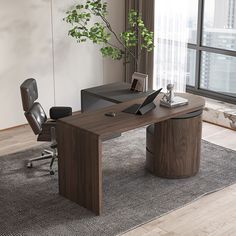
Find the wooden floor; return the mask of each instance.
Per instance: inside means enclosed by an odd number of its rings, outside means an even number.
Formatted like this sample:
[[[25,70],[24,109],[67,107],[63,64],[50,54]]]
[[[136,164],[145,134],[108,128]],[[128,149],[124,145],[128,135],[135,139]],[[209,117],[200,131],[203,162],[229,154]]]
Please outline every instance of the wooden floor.
[[[225,189],[202,198],[178,210],[172,212],[126,233],[122,236],[159,236],[157,235],[166,236],[202,236],[209,235],[213,236],[224,235],[236,235],[236,184]],[[39,145],[34,134],[32,132],[28,125],[4,131],[0,131],[0,156],[6,155],[12,153],[33,147]],[[228,148],[236,150],[236,132],[204,122],[203,127],[203,138],[208,141]]]
[[[39,142],[36,141],[36,137],[28,125],[24,125],[19,127],[3,131],[0,131],[0,156],[17,152],[26,149],[39,145]]]

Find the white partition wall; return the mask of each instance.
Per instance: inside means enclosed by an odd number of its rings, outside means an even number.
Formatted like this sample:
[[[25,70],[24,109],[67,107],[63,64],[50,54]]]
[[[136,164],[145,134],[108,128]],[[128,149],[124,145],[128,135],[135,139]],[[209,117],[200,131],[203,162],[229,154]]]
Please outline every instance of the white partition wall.
[[[52,60],[51,53],[51,40],[50,9],[49,1],[35,1],[23,0],[19,1],[11,0],[1,0],[0,3],[0,129],[2,129],[18,125],[25,123],[25,120],[21,104],[19,88],[22,81],[26,78],[33,77],[37,78],[39,90],[44,95],[39,98],[47,111],[48,108],[53,102]]]
[[[103,84],[103,67],[102,58],[99,52],[99,48],[91,43],[85,42],[87,43],[78,44],[75,39],[66,36],[68,33],[68,29],[70,29],[70,25],[63,21],[63,17],[65,17],[65,13],[69,8],[75,1],[69,0],[65,1],[53,1],[53,41],[54,45],[55,69],[55,77],[56,105],[68,105],[72,106],[75,110],[80,110],[80,90],[84,88]]]
[[[108,0],[109,6],[108,4],[109,17],[108,15],[111,25],[118,34],[118,36],[120,32],[124,31],[125,27],[125,1],[121,0]],[[124,67],[123,62],[119,61],[114,61],[109,58],[104,58],[104,83],[108,83],[115,82],[119,81],[121,77],[124,78]],[[115,40],[114,43],[118,46],[120,46]]]
[[[47,112],[52,105],[71,105],[74,111],[80,110],[80,89],[112,82],[123,80],[124,69],[121,62],[113,62],[107,59],[103,59],[96,45],[87,43],[83,44],[78,44],[67,36],[68,26],[62,19],[65,15],[65,11],[78,0],[59,0],[55,1],[49,0],[1,0],[0,3],[0,107],[0,130],[12,127],[26,123],[22,109],[19,86],[27,78],[33,77],[37,80],[39,92],[39,101]],[[108,0],[109,6],[110,19],[115,29],[119,32],[124,29],[124,0]]]

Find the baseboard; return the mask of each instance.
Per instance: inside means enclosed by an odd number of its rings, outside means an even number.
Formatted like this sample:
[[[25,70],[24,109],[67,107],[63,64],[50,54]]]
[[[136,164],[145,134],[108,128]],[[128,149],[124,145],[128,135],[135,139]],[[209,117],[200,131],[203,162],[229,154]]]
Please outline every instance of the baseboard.
[[[28,126],[28,123],[26,123],[19,125],[10,127],[5,129],[0,129],[0,133],[2,131],[7,131],[12,129],[19,128],[24,126]],[[76,111],[72,113],[72,115],[76,115],[81,113],[80,109],[79,111]]]

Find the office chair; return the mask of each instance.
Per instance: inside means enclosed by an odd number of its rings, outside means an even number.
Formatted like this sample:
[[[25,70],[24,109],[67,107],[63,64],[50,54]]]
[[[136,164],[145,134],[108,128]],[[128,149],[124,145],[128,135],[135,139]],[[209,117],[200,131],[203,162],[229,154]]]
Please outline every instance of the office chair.
[[[53,175],[54,173],[53,168],[52,170],[54,160],[58,157],[57,153],[56,130],[56,121],[57,119],[72,115],[72,107],[52,107],[50,110],[50,118],[52,119],[47,119],[46,114],[39,102],[35,102],[38,98],[38,93],[37,84],[35,79],[30,78],[24,81],[20,86],[22,102],[24,113],[27,120],[34,133],[34,134],[38,136],[37,141],[44,141],[51,142],[50,146],[51,150],[44,150],[40,157],[33,158],[28,160],[27,167],[32,169],[33,165],[33,162],[40,160],[49,159],[51,158],[50,167],[50,174]]]

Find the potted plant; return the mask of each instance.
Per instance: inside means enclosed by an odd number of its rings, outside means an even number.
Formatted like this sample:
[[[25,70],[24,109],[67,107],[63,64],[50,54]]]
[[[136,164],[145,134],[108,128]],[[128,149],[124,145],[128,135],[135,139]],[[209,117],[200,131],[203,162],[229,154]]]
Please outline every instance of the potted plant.
[[[153,39],[155,34],[147,28],[144,23],[141,16],[138,12],[134,10],[130,10],[128,14],[128,18],[129,28],[125,31],[118,34],[114,31],[112,27],[107,18],[108,13],[107,8],[107,2],[99,0],[88,0],[83,4],[78,4],[74,6],[71,10],[67,11],[66,16],[64,19],[67,23],[71,24],[72,26],[68,33],[70,36],[76,39],[78,43],[82,43],[89,40],[96,44],[100,44],[101,46],[100,51],[104,57],[110,57],[114,60],[122,60],[123,58],[124,63],[128,63],[132,60],[134,60],[136,67],[137,72],[138,72],[142,50],[147,50],[147,52],[153,51],[154,47]],[[92,19],[96,22],[91,24],[91,19]],[[113,41],[111,40],[113,35]]]

